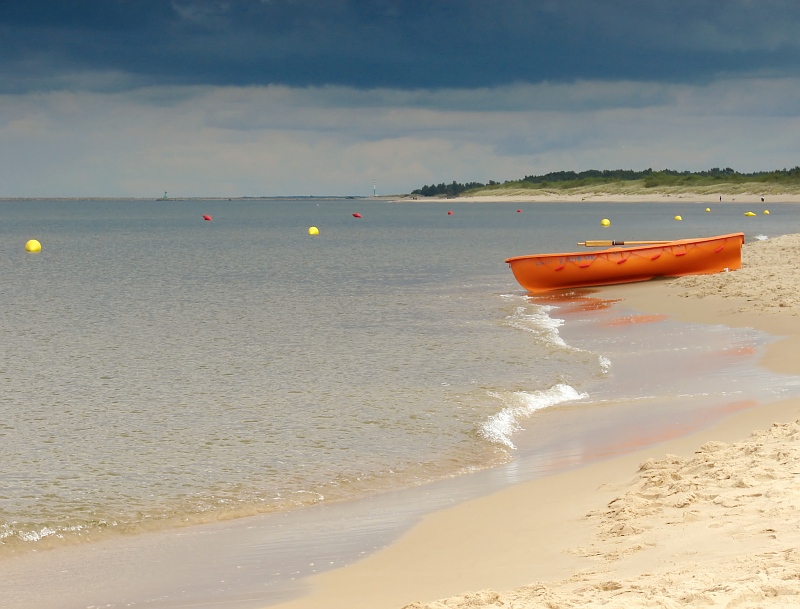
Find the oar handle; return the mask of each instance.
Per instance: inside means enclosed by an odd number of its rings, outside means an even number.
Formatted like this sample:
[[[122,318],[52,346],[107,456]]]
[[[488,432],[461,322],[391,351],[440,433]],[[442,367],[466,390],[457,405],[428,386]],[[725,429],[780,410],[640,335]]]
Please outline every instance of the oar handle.
[[[648,245],[655,244],[653,245],[669,243],[671,241],[624,241],[602,240],[596,240],[592,241],[586,240],[588,241],[576,243],[580,246],[593,247],[607,247],[627,245]]]

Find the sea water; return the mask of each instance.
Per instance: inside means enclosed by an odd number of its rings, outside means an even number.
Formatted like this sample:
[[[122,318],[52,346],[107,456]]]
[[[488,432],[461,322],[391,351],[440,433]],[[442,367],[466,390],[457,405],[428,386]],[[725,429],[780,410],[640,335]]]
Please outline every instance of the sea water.
[[[531,297],[518,286],[503,260],[512,255],[573,250],[584,239],[669,239],[744,231],[749,239],[800,231],[797,206],[773,206],[771,216],[744,218],[742,206],[728,204],[706,214],[701,204],[494,204],[303,199],[275,201],[9,201],[0,203],[0,315],[0,554],[209,522],[370,496],[510,464],[507,483],[574,466],[679,434],[761,400],[778,399],[797,390],[792,378],[766,374],[754,365],[768,338],[755,332],[641,317],[585,295]],[[40,254],[26,253],[23,244],[33,237],[43,243]],[[603,217],[612,218],[612,229],[599,227]]]

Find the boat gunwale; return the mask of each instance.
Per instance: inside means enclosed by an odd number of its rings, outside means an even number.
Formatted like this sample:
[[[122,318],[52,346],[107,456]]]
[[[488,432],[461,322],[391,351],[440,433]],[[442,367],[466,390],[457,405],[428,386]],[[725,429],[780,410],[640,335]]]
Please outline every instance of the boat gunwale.
[[[691,238],[670,241],[654,244],[633,245],[628,247],[622,245],[600,250],[592,249],[588,248],[584,251],[553,253],[532,254],[516,256],[505,259],[505,262],[509,264],[514,261],[530,259],[574,257],[592,255],[599,255],[607,253],[617,253],[627,251],[644,251],[691,244],[698,244],[728,239],[738,237],[744,243],[744,232],[739,232],[709,237]]]

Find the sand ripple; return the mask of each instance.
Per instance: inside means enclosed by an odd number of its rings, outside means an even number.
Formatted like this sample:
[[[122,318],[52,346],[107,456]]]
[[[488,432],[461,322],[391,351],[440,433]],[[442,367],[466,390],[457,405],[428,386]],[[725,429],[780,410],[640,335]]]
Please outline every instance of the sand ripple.
[[[632,485],[605,507],[586,515],[595,525],[595,536],[586,546],[572,550],[596,561],[596,568],[575,574],[571,579],[555,583],[539,583],[502,593],[486,590],[427,604],[413,603],[404,609],[476,609],[502,607],[512,609],[554,609],[578,607],[691,607],[712,606],[746,608],[800,606],[800,420],[754,433],[747,441],[736,443],[708,442],[690,459],[672,455],[643,463]]]

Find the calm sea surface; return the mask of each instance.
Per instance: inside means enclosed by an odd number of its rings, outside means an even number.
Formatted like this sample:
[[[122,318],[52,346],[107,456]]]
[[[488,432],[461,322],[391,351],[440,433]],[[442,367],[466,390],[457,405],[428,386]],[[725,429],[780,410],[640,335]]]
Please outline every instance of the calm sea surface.
[[[704,213],[705,204],[528,204],[402,203],[347,200],[215,201],[12,201],[0,205],[0,552],[242,516],[407,487],[520,459],[537,457],[533,470],[549,471],[624,450],[614,438],[635,436],[648,443],[762,399],[776,399],[795,389],[793,384],[751,370],[765,338],[750,331],[697,327],[660,320],[632,325],[606,307],[579,299],[531,298],[520,289],[503,259],[516,254],[571,250],[584,238],[666,239],[744,231],[748,240],[800,231],[800,207],[773,204],[770,216],[744,217],[745,206],[728,204]],[[577,438],[575,430],[591,418],[599,432]],[[24,252],[25,241],[35,238],[43,244],[39,255]],[[613,221],[610,230],[599,227],[604,216]]]

